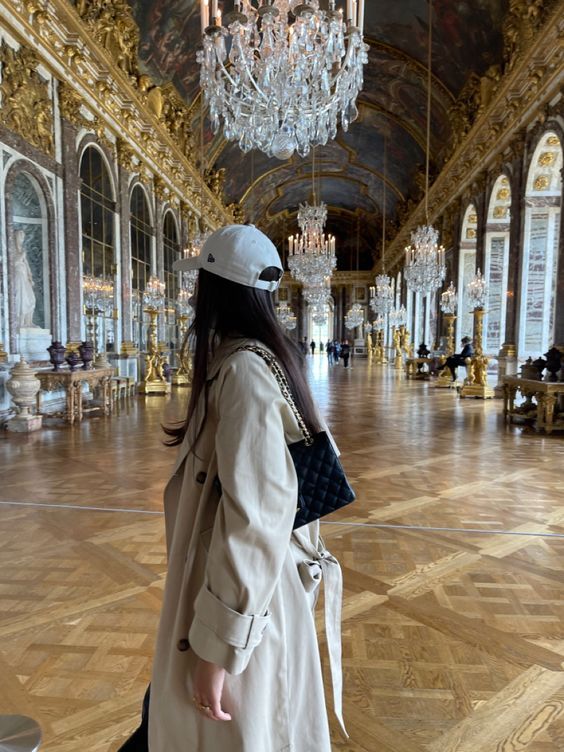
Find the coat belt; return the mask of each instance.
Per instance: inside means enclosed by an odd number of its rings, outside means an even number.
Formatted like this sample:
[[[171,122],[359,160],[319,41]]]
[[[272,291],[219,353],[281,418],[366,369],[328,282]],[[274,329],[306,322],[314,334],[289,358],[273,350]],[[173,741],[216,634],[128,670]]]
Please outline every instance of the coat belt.
[[[325,548],[321,537],[318,550],[300,536],[299,541],[300,545],[311,558],[302,561],[298,566],[300,577],[307,592],[314,590],[324,579],[325,623],[333,697],[334,711],[341,728],[348,739],[348,734],[343,720],[342,703],[343,686],[342,671],[341,614],[342,606],[342,592],[343,588],[341,568],[337,559]]]

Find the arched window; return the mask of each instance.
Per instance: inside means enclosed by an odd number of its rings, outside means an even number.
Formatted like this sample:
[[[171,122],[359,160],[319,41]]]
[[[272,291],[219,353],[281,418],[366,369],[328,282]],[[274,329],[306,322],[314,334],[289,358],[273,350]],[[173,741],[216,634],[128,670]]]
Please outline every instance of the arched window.
[[[471,305],[468,299],[467,286],[476,273],[477,214],[474,205],[470,203],[465,213],[462,228],[460,247],[458,282],[458,311],[456,333],[456,339],[458,343],[463,336],[473,336],[473,317]]]
[[[173,215],[171,211],[167,211],[164,218],[163,229],[164,270],[164,279],[166,287],[165,294],[169,304],[174,303],[178,294],[178,273],[173,271],[173,264],[180,256],[180,250],[176,223]]]
[[[132,192],[130,202],[131,261],[132,265],[132,288],[141,294],[145,289],[151,273],[151,264],[153,231],[152,220],[146,195],[141,185],[136,185]]]
[[[486,352],[494,354],[499,351],[505,340],[506,298],[509,262],[510,216],[511,192],[509,181],[505,175],[500,175],[494,184],[489,205],[486,230],[485,247],[485,264],[484,275],[487,283],[488,299],[484,323],[484,334],[483,347]]]
[[[109,173],[100,151],[94,145],[85,149],[80,163],[82,242],[83,274],[108,277],[113,276],[115,263],[115,201]]]
[[[179,289],[178,273],[173,271],[173,264],[180,256],[180,250],[177,227],[172,211],[168,210],[164,216],[163,229],[163,258],[166,304],[166,330],[167,343],[175,344],[175,326],[176,322],[175,307]]]
[[[520,358],[539,355],[553,344],[554,332],[559,229],[560,225],[562,186],[561,172],[563,161],[562,143],[555,133],[546,133],[540,140],[533,155],[527,181],[522,280],[520,307],[518,352]]]

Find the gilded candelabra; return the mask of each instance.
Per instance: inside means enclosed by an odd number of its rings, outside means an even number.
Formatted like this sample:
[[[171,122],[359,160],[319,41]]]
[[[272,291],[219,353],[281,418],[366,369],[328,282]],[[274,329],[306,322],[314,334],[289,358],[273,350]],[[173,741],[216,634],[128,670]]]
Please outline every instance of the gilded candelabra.
[[[455,350],[454,343],[454,323],[456,320],[456,316],[452,313],[444,313],[444,319],[447,327],[446,344],[446,351],[445,356],[442,356],[440,361],[442,367],[445,363],[447,358],[453,355]],[[450,369],[446,368],[441,369],[434,387],[441,388],[451,388],[458,385],[456,381],[452,381]]]
[[[484,355],[482,346],[483,336],[483,320],[485,313],[484,307],[487,295],[487,285],[479,269],[467,286],[468,299],[473,303],[474,329],[474,354],[468,364],[468,374],[460,393],[461,397],[473,396],[477,398],[486,399],[494,397],[494,390],[487,383],[487,370],[488,358]]]
[[[141,394],[166,394],[170,392],[170,385],[164,375],[164,359],[159,351],[157,329],[158,316],[164,304],[164,284],[155,276],[150,277],[143,295],[144,309],[150,316],[148,334],[148,351],[145,357],[145,378],[140,383],[138,389]]]
[[[392,338],[394,349],[394,354],[393,369],[403,369],[403,361],[401,341],[401,332],[399,327],[394,327],[393,332]]]
[[[474,320],[474,353],[468,365],[468,374],[460,393],[460,397],[472,397],[484,399],[494,398],[494,389],[487,384],[487,370],[488,358],[483,352],[482,341],[483,343],[483,320],[485,313],[484,308],[475,308],[473,312]]]
[[[193,371],[188,338],[188,323],[192,309],[188,301],[190,295],[190,291],[186,289],[181,289],[178,295],[177,302],[179,333],[178,362],[178,368],[172,378],[172,384],[176,386],[190,386],[192,382]]]
[[[386,357],[384,345],[384,332],[383,328],[376,328],[376,340],[374,350],[374,363],[379,364],[386,364],[388,361]]]

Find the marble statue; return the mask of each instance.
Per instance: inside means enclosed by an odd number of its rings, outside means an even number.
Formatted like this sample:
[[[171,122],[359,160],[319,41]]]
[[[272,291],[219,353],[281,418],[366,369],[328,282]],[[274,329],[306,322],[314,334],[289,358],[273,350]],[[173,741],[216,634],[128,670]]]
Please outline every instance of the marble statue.
[[[17,329],[34,327],[33,320],[33,316],[36,305],[36,297],[34,291],[34,282],[24,246],[25,238],[25,231],[21,229],[14,231],[14,241],[15,245],[14,254],[14,288],[15,314],[17,325]]]

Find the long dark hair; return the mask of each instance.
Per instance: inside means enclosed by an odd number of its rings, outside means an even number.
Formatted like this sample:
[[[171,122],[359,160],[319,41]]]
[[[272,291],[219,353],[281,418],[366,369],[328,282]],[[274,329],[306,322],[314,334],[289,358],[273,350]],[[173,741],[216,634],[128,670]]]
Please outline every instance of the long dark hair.
[[[271,292],[237,284],[205,270],[200,270],[197,287],[195,317],[188,334],[195,345],[192,390],[186,419],[178,425],[162,427],[170,438],[166,443],[172,447],[182,442],[195,412],[202,391],[206,392],[206,402],[204,418],[194,441],[196,444],[207,414],[207,375],[209,359],[213,354],[214,342],[230,336],[237,336],[258,340],[275,355],[286,375],[296,404],[308,428],[315,434],[320,428],[309,387],[304,372],[304,356],[298,347],[284,332],[277,319]],[[280,272],[276,267],[267,267],[260,276],[267,281],[278,279]]]

